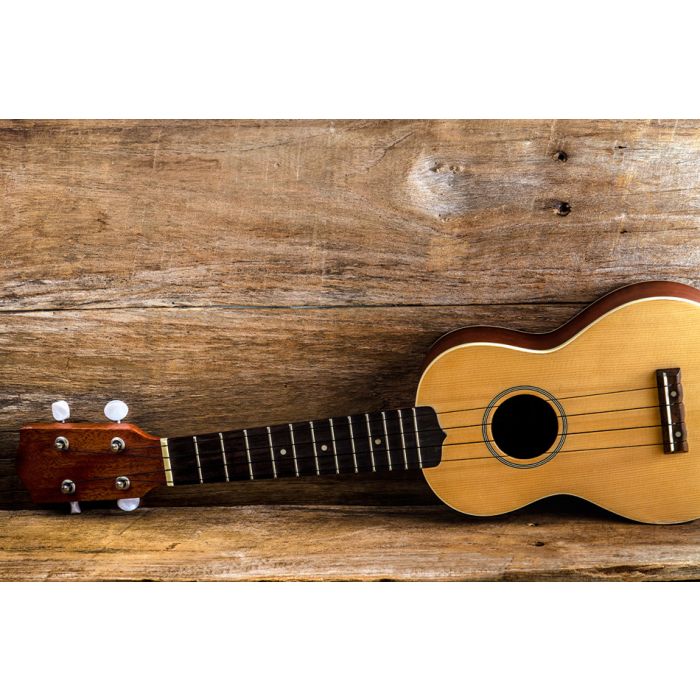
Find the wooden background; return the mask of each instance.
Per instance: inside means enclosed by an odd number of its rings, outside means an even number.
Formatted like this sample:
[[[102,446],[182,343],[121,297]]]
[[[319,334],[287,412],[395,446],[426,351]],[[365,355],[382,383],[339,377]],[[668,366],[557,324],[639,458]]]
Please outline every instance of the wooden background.
[[[411,404],[422,356],[438,335],[464,324],[491,323],[535,331],[549,330],[604,293],[637,280],[664,279],[700,284],[700,122],[513,121],[157,122],[0,122],[0,507],[29,505],[14,475],[15,430],[25,422],[48,419],[52,400],[67,398],[77,419],[100,419],[107,399],[126,399],[134,422],[157,434],[166,435],[315,418]],[[419,475],[390,475],[391,479],[364,477],[161,490],[149,498],[150,505],[302,503],[407,505],[436,503]]]

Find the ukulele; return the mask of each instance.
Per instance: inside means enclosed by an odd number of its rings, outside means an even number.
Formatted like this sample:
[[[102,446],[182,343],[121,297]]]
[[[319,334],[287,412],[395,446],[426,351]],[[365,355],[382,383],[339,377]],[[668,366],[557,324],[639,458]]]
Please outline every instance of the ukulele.
[[[674,282],[647,282],[627,286],[600,299],[557,330],[539,335],[493,327],[467,327],[444,335],[429,349],[418,385],[415,406],[318,420],[178,437],[156,437],[124,421],[128,408],[120,401],[109,402],[105,410],[109,423],[71,423],[65,401],[53,404],[55,422],[31,424],[21,428],[18,452],[18,474],[35,503],[70,503],[72,512],[79,512],[79,502],[115,499],[125,511],[138,507],[139,499],[157,486],[412,470],[421,469],[430,487],[445,504],[461,512],[481,516],[501,514],[554,494],[573,494],[632,520],[653,523],[679,523],[700,517],[700,459],[695,458],[689,444],[700,436],[700,290]]]

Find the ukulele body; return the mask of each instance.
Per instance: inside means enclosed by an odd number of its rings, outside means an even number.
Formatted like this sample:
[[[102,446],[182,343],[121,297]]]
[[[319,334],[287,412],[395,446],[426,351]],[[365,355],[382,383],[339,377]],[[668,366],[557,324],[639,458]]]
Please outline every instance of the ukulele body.
[[[497,328],[475,327],[458,330],[440,339],[429,353],[417,392],[417,405],[430,405],[437,411],[442,429],[447,433],[440,465],[423,472],[432,490],[449,506],[464,513],[485,516],[508,512],[550,495],[571,493],[628,518],[649,523],[683,522],[700,517],[700,292],[690,287],[669,282],[649,282],[622,288],[595,303],[562,327],[548,334],[529,334]],[[677,385],[672,370],[681,369]]]

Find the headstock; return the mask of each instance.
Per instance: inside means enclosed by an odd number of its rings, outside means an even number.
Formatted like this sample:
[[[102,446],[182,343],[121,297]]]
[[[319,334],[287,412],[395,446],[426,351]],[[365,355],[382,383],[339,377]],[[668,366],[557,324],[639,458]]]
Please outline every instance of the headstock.
[[[56,422],[31,424],[21,428],[17,462],[19,475],[35,503],[70,503],[72,512],[80,512],[78,502],[116,499],[123,510],[132,510],[138,506],[140,498],[154,488],[166,484],[160,443],[160,439],[143,431],[135,425],[121,422],[128,412],[127,405],[120,401],[111,401],[105,407],[105,415],[113,421],[109,423],[88,423],[66,422],[70,415],[67,403],[62,400],[51,405]]]

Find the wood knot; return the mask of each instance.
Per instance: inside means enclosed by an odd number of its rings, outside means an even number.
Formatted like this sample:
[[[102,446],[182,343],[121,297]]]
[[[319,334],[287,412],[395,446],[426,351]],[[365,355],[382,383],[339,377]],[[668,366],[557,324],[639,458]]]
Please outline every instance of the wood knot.
[[[561,162],[566,162],[568,159],[568,155],[565,151],[561,150],[557,150],[553,155],[553,159],[558,161]]]
[[[429,158],[419,158],[414,164],[407,178],[407,187],[410,198],[417,207],[441,219],[462,215],[474,208],[473,178],[465,165],[434,156]]]
[[[558,215],[563,216],[567,216],[571,211],[571,205],[567,202],[562,201],[554,202],[554,210]]]
[[[559,216],[566,216],[571,213],[572,207],[569,202],[558,199],[548,198],[549,199],[536,200],[536,208],[545,211],[549,211],[553,212]]]
[[[449,172],[453,173],[464,172],[465,168],[462,166],[454,164],[447,164],[440,162],[436,162],[428,169],[432,172],[437,173],[442,173]]]

